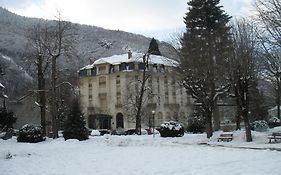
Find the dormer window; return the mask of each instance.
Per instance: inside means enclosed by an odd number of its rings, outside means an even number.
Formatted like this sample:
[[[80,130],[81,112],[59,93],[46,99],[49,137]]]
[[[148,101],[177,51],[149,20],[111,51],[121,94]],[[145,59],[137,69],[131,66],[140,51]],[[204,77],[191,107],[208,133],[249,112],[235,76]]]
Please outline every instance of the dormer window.
[[[129,64],[128,62],[128,70],[134,70],[135,69],[135,65],[134,62],[130,62]]]
[[[98,72],[99,74],[103,74],[106,73],[106,66],[99,66],[98,68]]]
[[[138,67],[140,71],[141,70],[144,70],[145,66],[145,64],[143,63],[139,63]]]
[[[87,69],[87,76],[91,76],[91,69]]]
[[[119,69],[120,71],[125,70],[127,70],[127,63],[124,62],[119,65]]]
[[[157,67],[158,69],[157,65],[158,64],[153,64],[153,72],[157,72]]]

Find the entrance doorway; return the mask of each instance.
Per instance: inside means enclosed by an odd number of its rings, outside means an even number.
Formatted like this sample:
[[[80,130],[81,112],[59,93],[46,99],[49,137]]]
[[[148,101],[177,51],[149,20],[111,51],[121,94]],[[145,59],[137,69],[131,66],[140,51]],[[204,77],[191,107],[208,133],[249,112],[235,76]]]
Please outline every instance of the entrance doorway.
[[[89,125],[89,128],[94,129],[106,129],[110,130],[111,128],[111,122],[112,116],[105,114],[95,114],[93,115],[89,115],[88,121]]]
[[[118,113],[116,116],[116,128],[124,128],[124,118],[122,113]]]

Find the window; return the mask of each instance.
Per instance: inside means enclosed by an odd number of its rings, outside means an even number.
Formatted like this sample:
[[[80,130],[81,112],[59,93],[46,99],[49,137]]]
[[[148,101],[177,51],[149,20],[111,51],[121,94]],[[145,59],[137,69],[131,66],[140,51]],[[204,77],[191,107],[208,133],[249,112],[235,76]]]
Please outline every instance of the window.
[[[164,82],[165,86],[168,86],[168,81],[167,77],[165,77]]]
[[[106,112],[107,110],[107,95],[105,94],[99,94],[100,110],[101,108],[102,112]]]
[[[130,62],[129,64],[128,62],[128,69],[130,70],[134,70],[135,69],[135,65],[134,62]]]
[[[170,120],[171,119],[170,112],[166,112],[165,120]]]
[[[87,76],[91,76],[91,69],[87,69]]]
[[[92,91],[92,83],[89,83],[88,86],[88,90],[89,92]]]
[[[99,66],[98,69],[99,74],[107,73],[106,72],[106,66]]]
[[[89,101],[92,101],[93,97],[92,99],[92,95],[89,95],[88,97]]]
[[[169,103],[169,95],[168,91],[165,91],[165,103]]]
[[[116,85],[120,85],[120,76],[118,74],[116,77]]]
[[[119,71],[119,65],[115,65],[114,68],[115,71]]]
[[[101,87],[105,87],[106,85],[106,77],[100,77],[99,80],[99,86]]]
[[[143,63],[139,63],[138,66],[139,70],[144,70],[145,66],[145,64]]]

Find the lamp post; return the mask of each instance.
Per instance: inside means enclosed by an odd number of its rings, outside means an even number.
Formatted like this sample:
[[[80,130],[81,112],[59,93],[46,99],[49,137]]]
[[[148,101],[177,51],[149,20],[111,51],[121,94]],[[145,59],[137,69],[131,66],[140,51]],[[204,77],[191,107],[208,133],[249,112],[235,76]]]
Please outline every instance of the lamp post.
[[[152,119],[153,121],[152,120],[153,126],[153,138],[155,138],[155,111],[153,110],[151,111],[152,115]]]

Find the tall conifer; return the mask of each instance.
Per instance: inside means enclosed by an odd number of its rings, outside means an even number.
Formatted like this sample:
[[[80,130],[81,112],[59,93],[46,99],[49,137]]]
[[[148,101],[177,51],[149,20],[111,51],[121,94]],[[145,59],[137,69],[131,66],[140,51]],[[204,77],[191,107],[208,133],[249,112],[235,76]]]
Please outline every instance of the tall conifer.
[[[230,33],[227,24],[231,18],[221,9],[223,7],[219,5],[220,0],[192,0],[187,3],[189,6],[188,11],[184,19],[186,26],[186,31],[183,36],[181,53],[180,68],[179,72],[182,74],[182,82],[188,93],[195,99],[197,104],[201,107],[205,118],[206,118],[206,129],[208,138],[212,136],[213,129],[212,125],[213,115],[213,111],[218,97],[226,92],[229,86],[227,79],[227,75],[228,63],[231,46]]]

